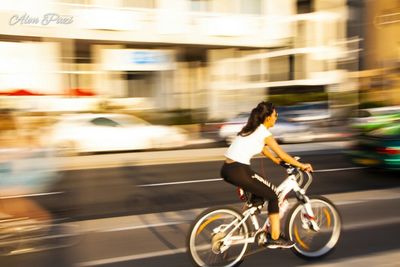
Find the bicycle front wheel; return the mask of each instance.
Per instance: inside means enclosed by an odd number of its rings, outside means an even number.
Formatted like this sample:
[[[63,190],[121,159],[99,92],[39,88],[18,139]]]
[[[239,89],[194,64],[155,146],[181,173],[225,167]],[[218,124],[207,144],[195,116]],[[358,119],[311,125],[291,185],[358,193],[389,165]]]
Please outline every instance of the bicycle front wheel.
[[[291,240],[295,242],[295,246],[291,250],[298,256],[309,259],[318,258],[326,255],[334,249],[340,237],[341,231],[341,217],[337,209],[333,203],[327,199],[321,196],[314,196],[309,199],[315,217],[314,220],[320,229],[316,231],[312,229],[311,224],[304,207],[302,203],[298,203],[292,208],[288,214],[286,225],[286,230]]]
[[[243,217],[241,213],[232,208],[223,207],[209,209],[198,216],[195,220],[190,229],[188,237],[188,252],[190,257],[196,266],[221,267],[230,267],[239,265],[248,247],[249,226],[245,223],[239,224]]]

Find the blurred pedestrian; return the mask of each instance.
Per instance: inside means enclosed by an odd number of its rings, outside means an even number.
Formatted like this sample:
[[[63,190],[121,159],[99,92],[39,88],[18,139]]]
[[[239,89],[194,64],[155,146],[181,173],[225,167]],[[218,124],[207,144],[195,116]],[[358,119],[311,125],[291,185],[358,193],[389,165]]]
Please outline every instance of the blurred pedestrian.
[[[38,138],[33,130],[28,128],[24,131],[20,131],[20,125],[17,125],[15,117],[11,113],[6,114],[2,113],[0,117],[1,121],[6,124],[0,124],[8,126],[0,128],[0,213],[4,216],[9,216],[19,218],[26,217],[42,221],[47,221],[51,220],[51,214],[28,196],[37,193],[43,192],[56,176],[55,166],[52,160],[52,152],[41,145]]]

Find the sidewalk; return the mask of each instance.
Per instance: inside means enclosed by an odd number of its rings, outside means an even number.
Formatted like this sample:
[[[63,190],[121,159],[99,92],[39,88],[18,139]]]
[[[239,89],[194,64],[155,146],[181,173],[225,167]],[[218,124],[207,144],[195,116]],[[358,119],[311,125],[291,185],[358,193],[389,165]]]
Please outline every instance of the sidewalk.
[[[125,153],[92,155],[71,157],[63,157],[57,158],[58,170],[94,169],[132,166],[155,165],[166,164],[215,161],[223,160],[227,147],[223,147],[221,148],[214,148],[194,149],[161,151]],[[343,150],[349,145],[350,141],[341,141],[337,142],[326,142],[295,144],[290,144],[282,145],[283,149],[293,155],[304,155],[312,153],[325,154],[334,153]]]
[[[378,253],[374,253],[370,255],[366,256],[361,256],[342,259],[324,263],[318,264],[300,265],[303,267],[307,266],[320,267],[340,267],[344,266],[361,267],[369,266],[380,267],[394,267],[399,266],[400,254],[400,250],[392,250]]]
[[[166,212],[99,219],[68,223],[79,229],[78,234],[91,236],[91,240],[108,240],[99,244],[97,251],[101,251],[102,245],[108,251],[109,244],[124,246],[126,238],[141,238],[144,243],[131,249],[121,250],[117,253],[109,253],[97,254],[93,257],[82,258],[76,263],[75,267],[82,267],[112,265],[127,265],[132,262],[153,258],[159,263],[165,260],[164,256],[176,255],[185,261],[183,253],[187,251],[185,240],[188,226],[203,209],[193,209],[171,212]],[[348,266],[398,266],[399,249],[380,252],[368,255],[349,254],[345,257],[338,259],[309,263],[304,262],[299,266],[318,266],[325,267]],[[400,197],[400,188],[391,188],[393,189],[373,190],[325,195],[339,206],[364,203],[364,207],[368,206],[368,202],[392,199],[398,201]],[[400,218],[392,216],[380,219],[376,217],[367,223],[356,216],[351,220],[346,221],[342,230],[362,229],[390,224],[399,224]],[[92,238],[101,235],[103,239]]]

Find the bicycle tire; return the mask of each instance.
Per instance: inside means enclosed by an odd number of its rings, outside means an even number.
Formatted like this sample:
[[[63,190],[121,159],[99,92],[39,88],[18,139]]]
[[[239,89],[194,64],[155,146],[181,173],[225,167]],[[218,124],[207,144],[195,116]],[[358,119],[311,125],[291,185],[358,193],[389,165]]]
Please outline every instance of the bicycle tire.
[[[288,213],[286,223],[285,230],[288,237],[295,242],[295,246],[291,248],[292,252],[301,258],[309,260],[316,259],[323,257],[334,251],[335,248],[340,239],[342,222],[341,216],[336,206],[327,198],[320,196],[309,196],[311,206],[315,214],[315,220],[318,222],[326,224],[326,226],[318,225],[322,228],[318,233],[310,229],[303,229],[305,228],[298,225],[301,221],[301,212],[303,208],[301,203],[297,203],[292,207]],[[314,250],[311,250],[311,245],[301,237],[298,231],[306,231],[305,239],[313,239],[319,234],[330,233],[326,229],[330,227],[331,223],[333,226],[332,233],[325,244],[318,249]],[[316,204],[323,206],[326,206],[318,214],[314,209],[318,208]],[[310,240],[316,243],[321,242],[320,240]],[[323,218],[327,219],[322,222]],[[300,219],[300,221],[294,221]]]
[[[226,264],[222,262],[219,264],[210,264],[203,261],[198,254],[195,248],[196,234],[199,230],[200,226],[206,224],[207,227],[210,223],[205,221],[208,216],[213,215],[214,217],[218,214],[224,213],[229,214],[239,219],[239,220],[243,219],[242,213],[233,207],[222,206],[220,207],[216,207],[210,208],[204,211],[199,215],[195,219],[191,225],[187,237],[187,252],[190,259],[194,266],[209,267],[213,267],[217,266],[222,267],[236,267],[240,265],[243,261],[243,257],[244,257],[249,248],[249,243],[245,242],[244,248],[235,259],[231,262]],[[249,235],[249,231],[250,227],[249,219],[242,225],[245,237],[246,239]],[[210,235],[210,243],[212,238]]]

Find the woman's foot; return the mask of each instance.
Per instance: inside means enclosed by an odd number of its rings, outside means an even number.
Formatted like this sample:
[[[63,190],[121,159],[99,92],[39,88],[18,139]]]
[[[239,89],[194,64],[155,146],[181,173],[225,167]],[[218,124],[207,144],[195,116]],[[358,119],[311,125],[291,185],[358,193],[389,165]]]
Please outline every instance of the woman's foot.
[[[266,245],[267,247],[272,249],[281,248],[289,248],[293,247],[295,243],[292,241],[286,238],[282,235],[280,235],[278,239],[274,240],[274,238],[273,240],[270,234],[268,234],[268,239]]]

